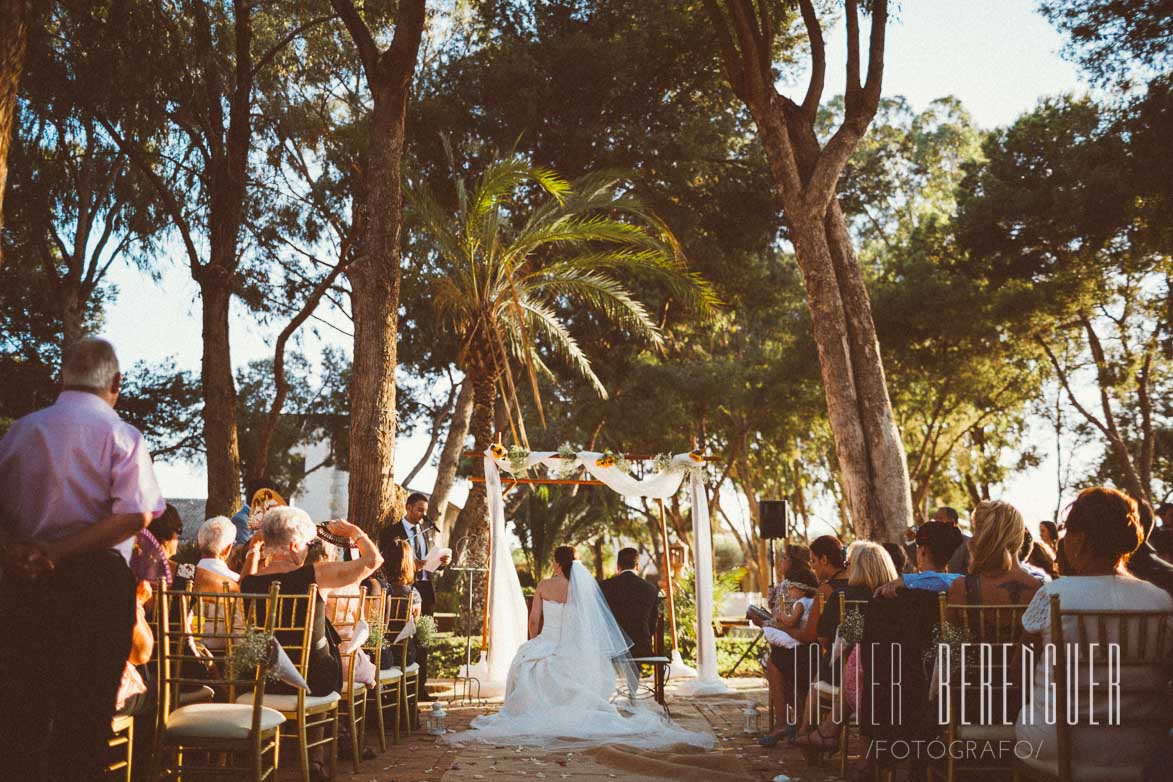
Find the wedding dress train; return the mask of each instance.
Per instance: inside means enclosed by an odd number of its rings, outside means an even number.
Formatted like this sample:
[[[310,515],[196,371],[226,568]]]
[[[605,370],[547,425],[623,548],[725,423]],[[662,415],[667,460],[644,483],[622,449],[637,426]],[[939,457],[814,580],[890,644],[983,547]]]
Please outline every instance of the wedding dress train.
[[[617,668],[623,669],[628,643],[607,607],[597,583],[579,562],[572,565],[567,604],[543,600],[543,626],[539,635],[523,644],[515,655],[508,674],[504,704],[498,713],[475,718],[466,732],[450,734],[444,740],[457,744],[469,742],[533,746],[557,750],[612,744],[624,744],[647,749],[663,749],[683,743],[708,748],[714,744],[712,735],[685,730],[666,718],[658,706],[612,698],[616,690]]]

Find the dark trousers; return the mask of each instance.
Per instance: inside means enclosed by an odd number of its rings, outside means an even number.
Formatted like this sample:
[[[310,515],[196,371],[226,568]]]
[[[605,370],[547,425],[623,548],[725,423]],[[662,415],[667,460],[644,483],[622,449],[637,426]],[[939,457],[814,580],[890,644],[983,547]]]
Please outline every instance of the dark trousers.
[[[419,673],[417,695],[419,700],[428,700],[427,682],[428,674],[428,648],[416,645],[415,650],[415,660],[419,665]],[[434,615],[435,603],[435,594],[433,582],[429,580],[417,580],[414,585],[421,597],[421,614],[430,616]]]
[[[0,639],[0,780],[65,781],[103,780],[108,759],[108,742],[118,688],[130,648],[135,616],[134,580],[122,556],[113,550],[86,553],[58,565],[52,573],[30,584],[6,578],[0,586],[0,616],[4,617]]]

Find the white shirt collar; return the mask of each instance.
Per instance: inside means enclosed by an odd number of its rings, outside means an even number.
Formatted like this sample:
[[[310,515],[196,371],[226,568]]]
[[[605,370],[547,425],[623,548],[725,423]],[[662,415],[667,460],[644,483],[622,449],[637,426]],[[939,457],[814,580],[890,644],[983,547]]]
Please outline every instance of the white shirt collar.
[[[224,561],[217,558],[202,558],[197,564],[197,568],[202,568],[224,578],[228,578],[234,582],[239,582],[240,575],[230,570]]]
[[[633,569],[627,569],[620,571],[620,574],[626,573],[630,573],[637,576],[638,577],[639,575],[636,569],[632,568]]]

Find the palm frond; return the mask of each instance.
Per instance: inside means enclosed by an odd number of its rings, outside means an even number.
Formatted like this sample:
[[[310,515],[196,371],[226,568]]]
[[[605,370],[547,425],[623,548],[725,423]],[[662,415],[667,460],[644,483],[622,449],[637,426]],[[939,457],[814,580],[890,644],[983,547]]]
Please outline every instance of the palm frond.
[[[521,306],[530,317],[533,325],[549,338],[552,348],[586,379],[603,399],[608,399],[608,394],[601,381],[594,372],[590,361],[564,324],[558,317],[552,308],[539,301],[531,299],[522,299]]]
[[[538,280],[531,280],[528,286],[531,295],[545,299],[563,296],[578,300],[595,309],[617,323],[628,328],[641,337],[648,340],[658,347],[663,343],[662,335],[645,308],[620,281],[600,272],[568,269],[556,276],[550,275]]]

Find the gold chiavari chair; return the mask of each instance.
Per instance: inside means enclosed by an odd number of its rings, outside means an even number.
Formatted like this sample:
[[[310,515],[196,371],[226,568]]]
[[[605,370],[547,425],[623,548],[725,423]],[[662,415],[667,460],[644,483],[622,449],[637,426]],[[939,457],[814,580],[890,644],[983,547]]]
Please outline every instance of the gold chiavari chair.
[[[303,782],[310,782],[309,751],[315,747],[329,745],[329,771],[331,779],[336,775],[340,693],[332,692],[324,696],[315,696],[299,688],[295,694],[264,694],[264,705],[281,713],[286,720],[282,727],[283,733],[297,742],[300,768]],[[302,678],[308,680],[318,599],[317,586],[312,584],[307,594],[282,594],[277,597],[278,606],[273,618],[273,633],[296,666]],[[322,730],[321,736],[311,739],[309,733]],[[237,702],[251,696],[245,694]]]
[[[286,718],[263,704],[268,668],[263,661],[241,670],[233,651],[251,634],[273,632],[279,588],[274,585],[267,599],[268,609],[257,613],[250,597],[266,599],[262,596],[168,590],[161,581],[156,591],[158,652],[158,704],[151,779],[158,779],[160,772],[173,777],[216,776],[247,776],[257,782],[275,775],[279,757],[279,728]],[[205,686],[219,693],[226,702],[205,702],[179,705],[181,690]],[[206,612],[212,604],[229,620],[223,627],[207,619]],[[207,640],[214,640],[220,651],[208,649]],[[250,691],[238,701],[235,694]],[[247,765],[237,764],[242,756]]]
[[[842,723],[838,735],[838,747],[840,774],[846,776],[849,745],[849,732],[852,727],[859,728],[858,715],[853,712],[848,714],[841,685],[836,685],[820,680],[813,683],[812,690],[816,698],[817,719],[814,724],[819,726],[828,714],[835,713]],[[839,619],[841,624],[850,612],[858,612],[865,616],[869,599],[847,599],[845,592],[839,591],[836,596],[839,603]],[[840,682],[851,652],[851,648],[845,648],[838,659],[831,661],[831,665],[839,667]]]
[[[387,617],[386,630],[388,640],[385,644],[391,649],[393,670],[397,669],[402,675],[400,682],[401,695],[399,705],[401,713],[397,712],[396,725],[402,727],[410,737],[415,721],[418,696],[419,665],[415,662],[408,663],[410,638],[406,638],[397,644],[391,643],[411,619],[412,598],[408,596],[402,597],[388,596],[386,602]]]
[[[353,767],[356,774],[359,770],[361,755],[362,732],[366,714],[367,691],[366,686],[355,682],[355,669],[360,649],[342,656],[343,690],[341,694],[340,717],[349,727]],[[331,595],[326,602],[327,618],[344,640],[343,645],[357,630],[358,624],[364,617],[363,610],[368,590],[364,585],[357,594],[343,595]]]
[[[1049,679],[1054,684],[1056,749],[1055,762],[1046,762],[1031,755],[1027,757],[1014,756],[1013,782],[1024,779],[1069,782],[1077,779],[1108,780],[1140,779],[1148,758],[1143,758],[1136,767],[1116,766],[1097,771],[1073,770],[1071,752],[1078,730],[1108,731],[1121,728],[1151,730],[1154,736],[1168,736],[1173,725],[1173,709],[1170,705],[1169,676],[1173,651],[1173,613],[1162,611],[1116,611],[1062,610],[1059,594],[1050,595],[1051,642],[1056,647]],[[1069,664],[1087,672],[1094,666],[1102,670],[1108,666],[1110,658],[1120,672],[1150,667],[1156,674],[1147,681],[1142,677],[1119,676],[1119,699],[1122,704],[1138,697],[1150,700],[1161,699],[1165,708],[1149,710],[1119,709],[1119,726],[1102,724],[1090,727],[1090,696],[1086,691],[1076,695],[1077,725],[1069,725]],[[1065,617],[1075,619],[1074,633],[1066,633],[1062,622]],[[1154,685],[1165,691],[1154,698]],[[1034,719],[1044,719],[1043,715],[1035,714]]]
[[[112,719],[111,728],[111,736],[108,742],[111,752],[111,761],[107,767],[107,780],[124,780],[124,782],[131,782],[132,776],[133,750],[133,735],[134,719],[129,715],[117,715]],[[116,751],[117,757],[113,758]]]
[[[384,709],[389,708],[395,709],[394,740],[398,740],[401,692],[403,673],[399,668],[393,666],[384,671],[382,652],[386,637],[386,593],[375,595],[368,595],[364,600],[363,614],[372,631],[364,647],[374,663],[376,670],[376,683],[373,694],[375,706],[380,752],[385,752],[387,747]]]
[[[983,696],[993,704],[1018,704],[1021,700],[1021,683],[1017,674],[1023,637],[1022,617],[1028,606],[1024,604],[949,604],[946,593],[939,593],[939,625],[943,628],[949,625],[959,628],[966,643],[988,645],[989,653],[983,658],[977,646],[972,647],[970,656],[963,663],[968,667],[979,664],[988,664],[990,668],[985,692],[981,691],[982,676],[967,674],[963,682],[957,674],[949,676],[949,694],[946,706],[945,747],[953,747],[955,741],[992,742],[995,746],[1004,741],[1014,742],[1014,719],[1018,710],[1011,708],[1005,720],[999,710],[991,709],[983,722],[980,707]],[[928,768],[930,782],[938,776],[950,782],[962,771],[1007,771],[1011,764],[992,761],[983,752],[972,753],[976,759],[972,765],[964,763],[950,750],[940,763],[931,763]],[[992,684],[1001,689],[990,701],[988,689]],[[1006,688],[1002,688],[1002,681],[1011,682]]]

